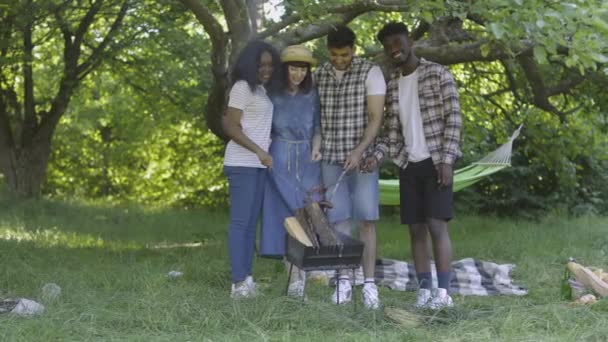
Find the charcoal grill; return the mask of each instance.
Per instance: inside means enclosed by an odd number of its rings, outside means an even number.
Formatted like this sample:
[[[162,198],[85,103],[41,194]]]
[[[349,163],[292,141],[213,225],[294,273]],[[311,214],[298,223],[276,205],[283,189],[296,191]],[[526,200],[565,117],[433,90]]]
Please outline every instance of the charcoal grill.
[[[361,265],[361,260],[364,246],[362,242],[351,238],[343,234],[338,236],[343,245],[312,247],[306,246],[294,238],[287,234],[286,243],[286,259],[291,264],[287,283],[286,294],[291,280],[292,269],[294,265],[304,271],[334,270],[337,271],[344,269],[348,269],[353,270],[353,274]],[[335,283],[339,292],[339,281]],[[304,282],[305,287],[307,282]]]

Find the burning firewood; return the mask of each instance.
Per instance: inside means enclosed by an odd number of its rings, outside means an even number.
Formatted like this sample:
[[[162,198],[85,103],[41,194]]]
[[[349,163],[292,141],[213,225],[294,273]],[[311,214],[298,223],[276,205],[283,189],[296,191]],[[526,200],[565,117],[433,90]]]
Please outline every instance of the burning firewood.
[[[304,207],[296,210],[295,216],[286,218],[284,225],[288,233],[297,240],[307,246],[312,246],[316,247],[323,246],[340,246],[343,244],[332,228],[326,216],[319,203],[314,202],[308,204]]]

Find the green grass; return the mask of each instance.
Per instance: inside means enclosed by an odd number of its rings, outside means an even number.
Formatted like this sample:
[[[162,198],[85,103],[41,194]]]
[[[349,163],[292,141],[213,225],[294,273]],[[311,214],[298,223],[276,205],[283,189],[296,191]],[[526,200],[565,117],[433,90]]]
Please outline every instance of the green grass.
[[[254,275],[262,287],[262,295],[253,300],[233,301],[229,298],[229,277],[225,236],[227,220],[225,212],[150,210],[134,207],[122,208],[49,201],[13,203],[0,199],[0,298],[24,297],[42,301],[40,288],[46,283],[53,282],[61,285],[62,293],[58,300],[46,303],[45,315],[30,319],[0,315],[0,341],[253,341],[377,341],[605,341],[608,334],[608,300],[589,307],[574,307],[560,298],[560,283],[566,258],[574,256],[584,263],[608,267],[608,219],[549,217],[537,223],[460,215],[451,225],[456,258],[470,257],[517,265],[514,275],[516,282],[530,288],[529,295],[522,297],[455,297],[456,308],[442,315],[443,320],[412,329],[405,329],[385,319],[382,313],[332,305],[327,301],[332,289],[318,284],[311,284],[307,292],[309,300],[303,303],[283,297],[286,277],[282,264],[272,260],[256,260]],[[409,244],[405,230],[394,217],[385,217],[378,227],[381,256],[409,260]],[[380,293],[386,306],[406,308],[412,305],[415,294],[391,291],[383,288]],[[185,276],[170,281],[166,275],[170,270],[182,270]],[[170,244],[199,242],[194,246],[175,247]]]

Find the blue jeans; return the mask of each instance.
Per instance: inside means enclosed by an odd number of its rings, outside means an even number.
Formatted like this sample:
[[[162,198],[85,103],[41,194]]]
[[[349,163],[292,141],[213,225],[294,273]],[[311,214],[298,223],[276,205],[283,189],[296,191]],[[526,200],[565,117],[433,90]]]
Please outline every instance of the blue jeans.
[[[231,270],[231,274],[233,283],[244,281],[246,277],[252,273],[257,221],[261,210],[267,170],[263,168],[247,167],[224,166],[224,172],[228,179],[230,200],[230,220],[228,232],[228,242]]]
[[[367,221],[375,221],[379,219],[379,173],[377,169],[369,173],[361,173],[357,169],[349,171],[343,178],[334,194],[334,188],[339,178],[343,171],[343,166],[339,164],[329,164],[323,161],[321,167],[324,185],[328,187],[326,195],[334,198],[327,198],[333,204],[333,208],[328,211],[328,218],[331,223],[337,223],[349,219]]]

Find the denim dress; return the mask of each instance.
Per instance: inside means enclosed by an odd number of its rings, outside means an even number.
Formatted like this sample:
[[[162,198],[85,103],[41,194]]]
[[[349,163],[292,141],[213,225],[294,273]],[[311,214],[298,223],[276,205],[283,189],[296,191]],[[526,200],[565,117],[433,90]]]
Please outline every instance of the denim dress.
[[[273,169],[269,170],[264,192],[261,235],[260,240],[260,255],[267,257],[282,257],[285,253],[285,241],[286,233],[283,222],[286,217],[293,216],[295,210],[302,207],[311,201],[319,201],[322,196],[320,162],[315,162],[311,160],[312,139],[315,133],[320,133],[319,108],[319,100],[317,91],[313,90],[306,94],[291,95],[283,93],[271,97],[274,107],[271,136],[270,153],[273,159]]]

